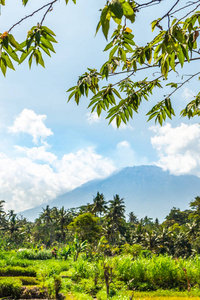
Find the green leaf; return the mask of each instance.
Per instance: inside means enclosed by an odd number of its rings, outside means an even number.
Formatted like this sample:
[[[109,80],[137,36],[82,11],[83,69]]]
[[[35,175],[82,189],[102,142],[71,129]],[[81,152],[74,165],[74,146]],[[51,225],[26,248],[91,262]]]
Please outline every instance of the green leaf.
[[[136,43],[132,40],[128,39],[124,37],[124,42],[127,42],[125,43],[130,44],[134,46],[135,44]]]
[[[134,22],[135,20],[135,15],[133,10],[131,6],[128,2],[123,2],[122,4],[124,16],[128,18],[131,22]]]
[[[40,30],[38,30],[35,35],[35,38],[38,45],[40,44]]]
[[[115,16],[117,19],[121,19],[123,15],[123,10],[122,5],[119,0],[113,0],[111,4],[110,3],[110,8],[112,12]]]
[[[101,114],[102,108],[100,104],[100,102],[97,106],[97,112],[98,118]]]
[[[147,121],[148,122],[149,121],[156,116],[157,116],[158,112],[157,111],[153,113],[149,116],[149,117]],[[147,113],[147,115],[148,115],[148,114]]]
[[[5,77],[6,74],[7,66],[6,62],[4,58],[0,58],[0,67],[2,72]]]
[[[70,88],[66,91],[69,92],[77,88],[77,86],[74,86]]]
[[[117,115],[116,118],[116,122],[117,128],[119,128],[121,123],[121,116]]]
[[[169,62],[170,66],[174,72],[175,70],[175,53],[174,52],[170,55],[169,60]]]
[[[108,33],[110,25],[110,20],[109,7],[107,6],[105,6],[101,14],[101,15],[100,19],[103,33],[106,39],[107,39],[108,35]]]
[[[56,39],[51,35],[48,33],[44,31],[41,31],[41,35],[46,39],[49,41],[56,43],[57,43]]]
[[[18,62],[19,62],[19,59],[16,53],[11,47],[9,44],[7,49],[6,47],[5,50],[9,55],[11,58]]]
[[[107,51],[108,50],[113,46],[113,41],[108,44],[107,45],[103,51]]]
[[[155,20],[151,23],[152,32],[153,32],[158,23],[161,18],[159,18]]]
[[[53,52],[55,53],[55,51],[52,44],[51,43],[51,42],[46,39],[42,36],[40,39],[42,44],[47,48]]]
[[[42,55],[40,51],[38,50],[36,50],[35,53],[37,54],[38,60],[37,62],[42,66],[45,68],[44,61],[42,57]]]
[[[123,45],[129,52],[133,52],[133,51],[132,47],[128,44],[127,43],[123,43]]]
[[[32,43],[34,39],[34,35],[32,35],[29,40],[26,41],[27,48],[27,52],[31,46]]]
[[[28,0],[22,0],[23,5],[24,5],[25,7],[28,2]]]
[[[97,25],[95,35],[96,35],[101,26],[101,20],[100,20]]]
[[[118,45],[117,45],[110,51],[109,58],[110,60],[114,55],[117,49],[118,49]]]
[[[180,63],[181,65],[182,68],[184,64],[185,57],[182,50],[181,45],[179,45],[179,51],[177,55]]]
[[[120,49],[121,54],[121,58],[126,64],[126,53],[121,47]]]
[[[76,90],[75,90],[69,95],[68,99],[68,103],[72,97],[73,97],[76,92]]]
[[[41,30],[43,30],[49,34],[55,36],[56,36],[54,32],[52,30],[45,26],[43,26],[42,25]]]
[[[27,50],[23,52],[20,58],[19,63],[20,64],[24,61],[34,48],[33,45],[32,48],[31,46],[27,52]]]
[[[8,40],[11,45],[18,50],[22,50],[22,47],[20,45],[15,39],[12,34],[9,34],[8,36]]]
[[[14,66],[13,66],[12,62],[7,54],[8,53],[2,53],[2,58],[4,58],[6,62],[7,67],[9,67],[11,69],[15,70]]]
[[[119,93],[116,89],[113,89],[113,91],[117,97],[121,99],[121,95]]]
[[[39,47],[49,56],[51,57],[50,51],[48,49],[44,44],[40,43]]]

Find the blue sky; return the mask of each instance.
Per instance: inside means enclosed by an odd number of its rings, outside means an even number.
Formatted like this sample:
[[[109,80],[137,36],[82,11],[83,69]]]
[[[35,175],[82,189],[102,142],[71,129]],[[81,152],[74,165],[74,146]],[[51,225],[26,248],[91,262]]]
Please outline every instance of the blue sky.
[[[45,203],[59,195],[82,184],[87,181],[96,178],[101,178],[109,175],[114,171],[127,166],[146,164],[156,164],[176,175],[189,174],[200,176],[200,130],[197,119],[190,121],[177,117],[172,121],[165,124],[162,128],[154,125],[154,121],[147,123],[145,114],[162,95],[161,91],[151,98],[151,102],[143,104],[138,115],[129,124],[118,129],[112,124],[108,126],[108,122],[102,117],[98,119],[96,114],[91,115],[87,108],[88,100],[83,98],[79,107],[72,101],[68,104],[66,90],[75,84],[79,75],[85,72],[87,67],[100,67],[107,58],[107,53],[103,53],[106,42],[101,32],[94,38],[96,25],[99,17],[99,9],[103,7],[105,1],[79,0],[77,6],[70,2],[67,7],[63,1],[56,3],[52,12],[47,15],[44,25],[48,26],[56,33],[58,42],[55,46],[56,54],[52,54],[52,58],[45,57],[45,68],[33,66],[30,72],[27,61],[19,66],[15,64],[16,72],[8,71],[5,79],[1,73],[0,138],[0,199],[6,199],[6,209],[13,209],[20,211]],[[1,26],[1,33],[5,31],[24,16],[38,8],[45,1],[37,0],[29,0],[27,7],[23,8],[20,1],[10,0],[1,10],[0,22]],[[137,43],[145,43],[152,32],[148,26],[154,13],[157,18],[164,7],[159,10],[144,11],[132,28]],[[175,104],[175,108],[179,109],[190,100],[197,90],[196,83],[192,82],[178,91],[173,98]],[[18,41],[22,41],[31,27],[41,20],[43,14],[39,14],[35,17],[28,19],[11,31]],[[195,65],[192,70],[199,67]]]

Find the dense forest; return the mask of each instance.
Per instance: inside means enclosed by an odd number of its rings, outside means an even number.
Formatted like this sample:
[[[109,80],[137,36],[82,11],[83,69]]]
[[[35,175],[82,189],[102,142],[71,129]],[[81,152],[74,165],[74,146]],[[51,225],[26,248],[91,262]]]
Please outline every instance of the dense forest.
[[[59,209],[56,207],[51,208],[47,205],[33,223],[29,222],[26,218],[19,216],[12,210],[5,212],[4,207],[4,200],[0,200],[0,248],[3,250],[40,247],[48,248],[59,247],[63,245],[71,245],[76,237],[80,243],[86,242],[90,245],[89,249],[95,250],[100,244],[104,245],[104,254],[110,256],[117,254],[121,251],[126,248],[126,251],[142,251],[151,252],[157,254],[167,254],[176,257],[188,257],[196,254],[200,254],[200,198],[198,195],[189,205],[190,209],[182,211],[178,208],[173,207],[170,212],[166,217],[164,222],[160,223],[157,217],[155,220],[147,216],[140,220],[132,211],[126,219],[124,199],[117,195],[113,196],[112,200],[107,201],[102,193],[97,192],[97,194],[93,199],[93,203],[76,208],[72,208],[67,210],[63,207]]]

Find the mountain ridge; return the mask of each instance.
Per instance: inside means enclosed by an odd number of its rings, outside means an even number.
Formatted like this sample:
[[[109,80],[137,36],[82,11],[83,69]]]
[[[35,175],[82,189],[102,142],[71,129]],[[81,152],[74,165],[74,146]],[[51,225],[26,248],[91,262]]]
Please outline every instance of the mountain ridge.
[[[156,166],[149,165],[140,166],[127,167],[111,174],[109,177],[102,179],[95,179],[84,184],[68,192],[61,195],[49,202],[37,207],[21,212],[21,214],[31,220],[39,216],[39,212],[42,212],[42,207],[46,207],[47,204],[51,207],[55,206],[59,208],[63,206],[66,209],[83,205],[87,203],[92,203],[97,192],[103,193],[107,201],[113,198],[113,195],[118,194],[120,198],[124,198],[127,212],[133,211],[140,219],[148,214],[148,217],[157,218],[162,222],[173,207],[178,207],[182,210],[189,208],[189,202],[193,200],[196,196],[200,195],[200,178],[193,175],[184,175],[176,176],[169,173]]]

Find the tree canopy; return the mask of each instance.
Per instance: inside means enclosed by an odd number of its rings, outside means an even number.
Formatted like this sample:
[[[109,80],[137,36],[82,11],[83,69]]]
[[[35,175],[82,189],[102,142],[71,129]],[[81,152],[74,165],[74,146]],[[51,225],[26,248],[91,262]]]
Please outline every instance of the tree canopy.
[[[68,90],[69,94],[68,100],[73,99],[78,105],[82,96],[89,97],[89,106],[92,112],[97,112],[99,117],[104,110],[109,123],[115,120],[118,128],[122,122],[127,123],[138,111],[142,102],[150,99],[151,95],[155,95],[156,90],[164,87],[167,92],[147,113],[148,120],[155,119],[161,126],[167,117],[171,119],[175,113],[173,106],[174,94],[191,80],[199,80],[200,71],[192,72],[192,64],[197,62],[200,58],[199,53],[198,40],[200,24],[200,1],[192,1],[188,2],[177,0],[170,1],[158,0],[137,1],[129,0],[108,0],[105,5],[100,11],[100,18],[97,22],[96,33],[101,29],[108,43],[104,50],[108,52],[108,59],[99,70],[89,68],[84,74],[80,75],[76,84]],[[44,68],[43,54],[50,56],[55,51],[53,45],[56,41],[54,32],[44,25],[46,17],[58,0],[54,0],[45,4],[20,20],[6,31],[0,34],[1,51],[0,56],[0,69],[5,76],[7,68],[14,69],[13,61],[20,64],[27,59],[30,68],[34,60]],[[144,9],[148,10],[154,5],[157,10],[162,7],[166,11],[150,24],[153,34],[145,45],[137,45],[134,39],[134,25],[139,15]],[[40,11],[44,12],[42,19],[28,31],[26,38],[22,43],[17,42],[13,34],[15,27],[22,23],[25,19],[30,18]],[[179,112],[181,116],[189,118],[200,115],[200,92]],[[183,72],[185,66],[191,64],[189,75]],[[177,74],[178,69],[178,83],[173,80],[173,73]],[[26,6],[29,0],[22,0],[22,4]],[[0,5],[6,5],[5,0],[0,0]],[[66,6],[70,0],[65,0]],[[75,5],[77,0],[72,0]],[[141,31],[146,29],[141,27]],[[170,81],[171,76],[173,81]]]

